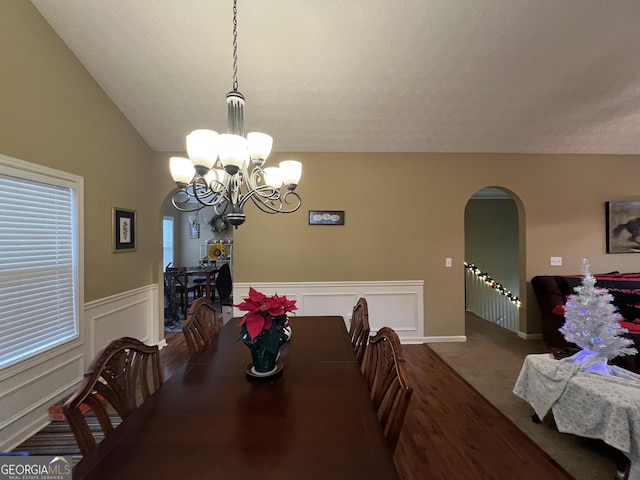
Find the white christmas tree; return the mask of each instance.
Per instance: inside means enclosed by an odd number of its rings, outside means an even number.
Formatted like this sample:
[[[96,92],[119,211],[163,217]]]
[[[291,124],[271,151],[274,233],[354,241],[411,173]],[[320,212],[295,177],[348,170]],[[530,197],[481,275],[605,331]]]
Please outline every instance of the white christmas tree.
[[[565,306],[565,323],[559,330],[568,342],[576,343],[583,351],[574,356],[576,360],[585,362],[590,366],[605,364],[607,360],[623,355],[629,355],[637,353],[636,349],[628,346],[633,344],[633,340],[623,337],[627,330],[621,327],[619,321],[623,319],[612,302],[613,297],[606,289],[595,286],[596,280],[590,271],[590,265],[587,259],[583,259],[582,273],[584,277],[580,286],[574,288],[575,294],[569,296]]]

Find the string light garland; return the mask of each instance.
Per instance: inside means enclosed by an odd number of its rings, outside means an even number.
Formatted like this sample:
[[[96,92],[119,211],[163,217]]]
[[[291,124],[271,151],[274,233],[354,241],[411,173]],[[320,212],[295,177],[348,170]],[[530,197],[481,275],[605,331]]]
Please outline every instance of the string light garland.
[[[519,297],[514,295],[501,284],[497,282],[488,275],[490,274],[483,272],[477,267],[473,264],[469,264],[466,262],[464,262],[464,267],[469,270],[481,280],[482,280],[493,289],[497,292],[505,296],[515,305],[519,308],[521,304]]]

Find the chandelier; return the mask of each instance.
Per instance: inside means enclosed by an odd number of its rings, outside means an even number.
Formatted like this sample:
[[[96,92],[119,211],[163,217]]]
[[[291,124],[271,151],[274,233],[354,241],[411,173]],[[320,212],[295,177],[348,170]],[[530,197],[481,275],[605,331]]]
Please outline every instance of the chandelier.
[[[250,199],[261,211],[271,214],[296,212],[301,206],[300,196],[294,191],[301,177],[302,167],[300,162],[293,160],[280,161],[279,167],[263,167],[271,151],[273,138],[265,133],[251,132],[245,136],[243,111],[245,98],[238,90],[237,69],[237,0],[233,1],[233,89],[226,95],[227,107],[228,133],[220,134],[212,130],[201,129],[193,131],[186,138],[187,157],[170,157],[171,174],[178,188],[172,197],[173,206],[182,212],[193,212],[212,205],[216,215],[224,215],[229,223],[236,228],[245,221],[244,206]]]

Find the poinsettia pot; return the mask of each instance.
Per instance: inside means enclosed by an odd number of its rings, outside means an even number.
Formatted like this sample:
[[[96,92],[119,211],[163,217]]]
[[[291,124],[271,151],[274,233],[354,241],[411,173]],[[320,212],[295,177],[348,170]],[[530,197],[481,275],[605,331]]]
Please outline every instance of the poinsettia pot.
[[[287,322],[287,316],[283,315],[278,317],[273,317],[271,327],[267,330],[265,330],[252,339],[247,332],[243,332],[241,339],[249,349],[251,353],[253,364],[253,370],[258,374],[267,374],[276,370],[279,349],[287,340],[288,336],[284,328]]]

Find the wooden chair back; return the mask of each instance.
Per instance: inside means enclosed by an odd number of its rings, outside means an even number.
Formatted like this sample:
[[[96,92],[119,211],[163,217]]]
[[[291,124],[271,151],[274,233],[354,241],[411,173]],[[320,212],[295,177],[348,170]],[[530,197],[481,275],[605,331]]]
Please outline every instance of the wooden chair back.
[[[353,308],[349,332],[350,339],[359,363],[362,364],[364,357],[367,344],[370,333],[370,328],[368,316],[368,305],[365,298],[360,298],[357,303]]]
[[[94,449],[97,444],[96,438],[87,422],[87,416],[94,415],[99,422],[101,433],[106,438],[117,426],[154,393],[163,383],[158,347],[146,345],[138,340],[130,337],[122,337],[111,342],[97,354],[89,366],[80,385],[75,392],[63,405],[62,409],[82,454],[85,455]]]
[[[176,302],[176,297],[184,315],[186,315],[187,311],[190,306],[189,299],[190,294],[195,298],[200,295],[200,286],[195,284],[189,284],[186,267],[175,267],[167,266],[165,270],[165,284],[168,284],[168,288],[173,302]]]
[[[182,329],[186,341],[189,354],[192,356],[202,349],[205,344],[215,335],[219,333],[222,323],[215,304],[210,300],[205,297],[200,297],[195,300],[191,307],[188,315]]]
[[[412,387],[408,384],[401,344],[395,331],[388,327],[384,327],[371,337],[367,348],[362,370],[370,389],[372,401],[377,410],[378,417],[383,427],[384,433],[391,450],[395,451],[402,427],[413,391]]]

